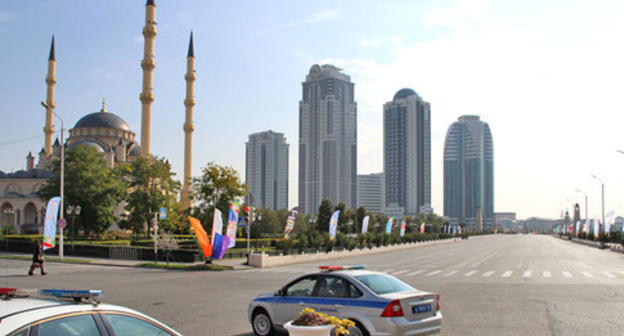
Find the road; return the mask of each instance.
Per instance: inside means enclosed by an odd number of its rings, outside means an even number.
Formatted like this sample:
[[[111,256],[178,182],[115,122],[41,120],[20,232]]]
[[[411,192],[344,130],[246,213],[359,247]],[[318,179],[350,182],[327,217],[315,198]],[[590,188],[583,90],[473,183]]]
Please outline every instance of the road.
[[[366,264],[367,268],[388,272],[419,288],[441,294],[441,306],[444,316],[442,335],[624,335],[624,320],[621,315],[624,304],[624,254],[594,248],[549,236],[531,235],[498,235],[472,238],[464,241],[332,261],[328,264]],[[302,264],[285,267],[216,272],[160,270],[53,263],[47,265],[48,276],[26,276],[28,261],[2,260],[0,264],[2,286],[18,286],[32,288],[95,288],[104,290],[106,302],[129,306],[144,312],[170,325],[187,336],[204,335],[225,335],[248,336],[252,334],[247,318],[247,304],[256,295],[274,290],[296,276],[315,269],[316,264]]]

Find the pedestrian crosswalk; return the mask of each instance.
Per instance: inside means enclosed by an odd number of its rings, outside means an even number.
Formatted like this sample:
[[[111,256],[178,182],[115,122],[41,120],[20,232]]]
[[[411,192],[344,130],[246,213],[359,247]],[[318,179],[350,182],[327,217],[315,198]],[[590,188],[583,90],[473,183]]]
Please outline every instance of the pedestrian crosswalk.
[[[536,278],[547,279],[571,279],[575,278],[588,279],[592,278],[615,279],[624,279],[624,270],[522,270],[464,269],[400,269],[396,268],[388,269],[367,267],[367,269],[386,273],[405,279],[414,278],[432,278],[439,277],[450,278],[454,277],[463,278],[496,278],[511,279],[515,278],[522,279]],[[306,267],[288,266],[257,269],[249,269],[242,272],[280,273],[303,274],[318,271],[318,269]]]

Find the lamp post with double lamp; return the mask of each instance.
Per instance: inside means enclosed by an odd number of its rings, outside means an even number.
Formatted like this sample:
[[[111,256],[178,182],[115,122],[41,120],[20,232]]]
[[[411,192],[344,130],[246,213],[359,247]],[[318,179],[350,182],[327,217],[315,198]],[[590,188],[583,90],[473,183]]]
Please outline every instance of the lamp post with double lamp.
[[[49,111],[61,121],[61,137],[60,144],[61,148],[60,169],[60,189],[59,222],[60,222],[64,219],[63,215],[64,215],[63,207],[64,197],[64,123],[62,118],[57,114],[54,111],[47,103],[42,101],[41,104],[44,107]],[[63,247],[63,228],[59,226],[59,260],[63,262],[63,256],[64,252]]]
[[[605,223],[605,189],[604,182],[599,178],[595,175],[591,175],[594,179],[598,180],[601,184],[602,202],[602,224],[604,227]]]
[[[80,215],[81,208],[79,205],[73,206],[75,205],[69,205],[67,208],[67,215],[71,216],[72,233],[71,248],[73,252],[74,247],[75,233],[75,218]]]

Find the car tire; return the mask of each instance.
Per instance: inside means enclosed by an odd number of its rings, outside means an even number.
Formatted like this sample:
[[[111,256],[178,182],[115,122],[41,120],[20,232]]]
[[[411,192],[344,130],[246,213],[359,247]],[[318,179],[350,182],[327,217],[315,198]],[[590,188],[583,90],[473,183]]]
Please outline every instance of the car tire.
[[[349,333],[349,336],[369,336],[369,334],[362,324],[356,321],[354,321],[356,325],[348,329]]]
[[[267,312],[263,309],[259,309],[254,312],[252,319],[252,327],[255,335],[260,336],[272,336],[276,334],[275,330],[273,327],[271,319]]]

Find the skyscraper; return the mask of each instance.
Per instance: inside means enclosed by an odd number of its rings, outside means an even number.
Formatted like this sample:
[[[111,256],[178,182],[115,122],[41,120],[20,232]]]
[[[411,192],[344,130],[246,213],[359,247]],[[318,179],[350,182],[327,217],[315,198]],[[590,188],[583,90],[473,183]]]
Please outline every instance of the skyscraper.
[[[391,102],[384,104],[384,161],[385,183],[385,211],[387,215],[399,217],[431,212],[431,137],[430,104],[426,102],[413,90],[405,88],[398,91]]]
[[[299,153],[299,205],[302,213],[315,213],[323,198],[329,198],[334,204],[345,202],[347,209],[356,207],[357,195],[357,107],[354,98],[354,84],[350,81],[350,77],[343,73],[341,69],[331,65],[320,66],[315,63],[310,70],[303,85],[303,97],[300,102]]]
[[[357,186],[357,208],[363,207],[368,211],[375,213],[381,214],[383,210],[385,202],[384,201],[384,173],[373,173],[375,174],[358,175]]]
[[[493,144],[491,132],[488,124],[479,120],[479,116],[467,115],[461,117],[450,126],[445,138],[444,161],[444,215],[449,218],[452,225],[463,224],[470,230],[476,230],[479,215],[482,220],[484,229],[492,229],[494,220],[494,183]]]
[[[265,208],[275,210],[288,208],[288,183],[289,161],[289,147],[283,133],[277,133],[269,130],[269,131],[252,134],[249,136],[249,140],[246,144],[246,183],[252,196],[252,205],[261,208]]]

